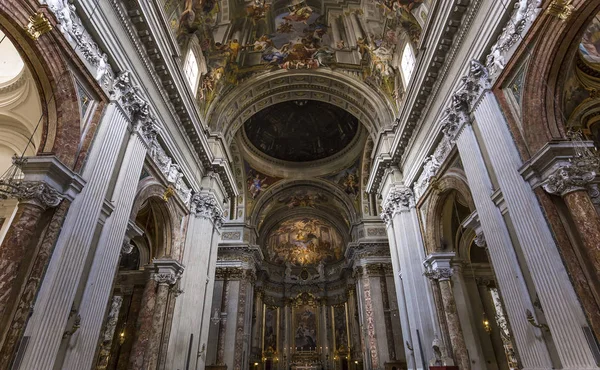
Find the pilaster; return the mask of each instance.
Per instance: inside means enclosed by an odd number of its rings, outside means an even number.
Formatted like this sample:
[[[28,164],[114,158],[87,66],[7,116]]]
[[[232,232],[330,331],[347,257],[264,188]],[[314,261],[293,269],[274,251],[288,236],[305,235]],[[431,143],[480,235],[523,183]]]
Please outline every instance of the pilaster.
[[[428,367],[427,363],[433,356],[432,343],[439,334],[439,323],[435,308],[432,289],[423,274],[422,262],[425,258],[425,251],[416,209],[413,190],[397,182],[386,185],[388,191],[384,198],[382,217],[388,226],[388,235],[391,251],[399,310],[401,315],[407,323],[403,323],[404,342],[405,352],[409,361],[413,361],[417,369]],[[405,332],[408,328],[410,335]]]

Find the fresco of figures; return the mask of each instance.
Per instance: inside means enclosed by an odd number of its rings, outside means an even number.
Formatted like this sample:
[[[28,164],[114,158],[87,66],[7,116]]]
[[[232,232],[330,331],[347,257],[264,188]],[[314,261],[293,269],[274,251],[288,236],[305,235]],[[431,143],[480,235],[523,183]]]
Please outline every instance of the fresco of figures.
[[[276,307],[269,307],[267,306],[265,310],[264,343],[264,351],[271,352],[277,352],[277,338],[278,324],[277,320],[278,310]]]
[[[268,258],[271,262],[282,265],[309,266],[317,266],[322,260],[326,263],[334,262],[340,260],[343,255],[343,240],[338,231],[331,225],[323,220],[312,217],[298,217],[283,221],[279,226],[270,233],[267,239],[266,252]]]
[[[316,307],[309,305],[303,305],[295,308],[294,321],[294,343],[297,351],[315,351],[318,345],[317,338],[318,337]]]
[[[353,199],[357,201],[360,193],[360,184],[359,165],[359,161],[358,161],[352,165],[352,166],[337,173],[336,174],[325,177],[327,180],[332,182],[335,184]]]
[[[288,195],[279,198],[278,201],[283,204],[289,209],[300,207],[304,207],[315,208],[319,204],[326,203],[329,199],[324,195],[319,193],[314,190],[310,189],[299,189]]]
[[[352,58],[352,72],[360,71],[359,76],[375,89],[380,89],[395,101],[401,96],[395,61],[402,48],[402,41],[407,34],[414,46],[418,44],[421,33],[421,27],[415,16],[424,0],[375,0],[379,6],[381,21],[380,25],[361,30],[362,35],[353,41],[348,38],[349,30],[338,30],[335,40],[327,14],[322,14],[320,9],[308,5],[306,0],[292,0],[275,14],[271,6],[271,0],[252,0],[241,8],[229,13],[229,21],[224,23],[219,14],[221,9],[216,0],[163,0],[165,14],[184,55],[191,39],[198,40],[206,68],[202,73],[196,97],[200,106],[205,113],[216,97],[250,76],[275,69],[312,69],[325,67],[333,69],[349,67],[347,56],[359,53],[361,61]],[[350,10],[360,18],[365,17],[360,9]]]
[[[348,344],[348,336],[346,312],[346,308],[344,304],[333,306],[333,313],[335,341],[335,349],[338,351],[346,351],[349,349]]]
[[[587,62],[597,64],[595,63],[600,63],[600,16],[598,13],[592,21],[583,34],[579,49],[583,57]]]

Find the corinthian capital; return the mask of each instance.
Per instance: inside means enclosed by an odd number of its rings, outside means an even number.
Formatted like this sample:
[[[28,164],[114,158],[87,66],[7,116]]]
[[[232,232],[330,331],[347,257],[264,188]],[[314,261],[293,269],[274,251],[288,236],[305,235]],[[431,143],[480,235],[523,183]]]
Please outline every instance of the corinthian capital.
[[[162,273],[159,273],[153,274],[152,278],[159,284],[172,285],[176,283],[180,276],[174,273],[170,272],[166,272]]]
[[[586,186],[590,184],[595,179],[599,164],[597,158],[586,158],[579,160],[570,162],[560,167],[552,174],[548,177],[543,186],[544,190],[549,193],[563,196],[574,191],[586,190]]]
[[[214,195],[207,193],[198,193],[194,194],[191,200],[191,212],[197,217],[205,218],[213,221],[217,226],[221,225],[223,216],[223,212],[219,205],[219,204]]]
[[[432,269],[426,272],[425,271],[425,276],[432,280],[439,281],[446,281],[450,280],[454,272],[453,268],[447,267],[443,268],[438,268]]]
[[[412,190],[408,187],[404,186],[398,186],[391,189],[386,198],[383,204],[383,211],[381,217],[384,221],[389,222],[393,216],[397,213],[407,209],[414,204],[414,194]]]
[[[45,208],[52,208],[57,206],[63,200],[64,196],[57,190],[43,181],[20,181],[15,183],[7,184],[0,183],[0,186],[4,188],[2,192],[6,197],[15,198],[22,202],[26,202],[35,204]]]

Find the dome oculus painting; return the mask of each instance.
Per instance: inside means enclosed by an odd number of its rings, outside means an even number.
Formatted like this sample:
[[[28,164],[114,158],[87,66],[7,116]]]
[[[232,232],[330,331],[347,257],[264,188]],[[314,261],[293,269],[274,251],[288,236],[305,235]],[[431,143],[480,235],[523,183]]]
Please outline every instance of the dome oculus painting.
[[[291,264],[297,266],[317,265],[322,261],[326,263],[338,261],[343,255],[343,242],[342,238],[336,229],[328,223],[320,219],[312,217],[299,217],[284,221],[277,228],[272,231],[267,240],[266,250],[268,258],[271,262],[278,264]]]

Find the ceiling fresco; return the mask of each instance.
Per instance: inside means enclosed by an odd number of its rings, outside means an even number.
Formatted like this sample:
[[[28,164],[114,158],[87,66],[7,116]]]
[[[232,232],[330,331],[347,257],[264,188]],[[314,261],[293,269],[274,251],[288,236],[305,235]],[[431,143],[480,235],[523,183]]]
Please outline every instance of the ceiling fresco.
[[[579,48],[580,51],[583,57],[587,62],[600,65],[600,16],[598,13],[584,32]]]
[[[342,190],[354,200],[355,206],[358,206],[360,191],[360,158],[353,165],[334,174],[323,178],[333,183]]]
[[[398,53],[402,51],[404,40],[408,37],[416,46],[421,34],[421,27],[414,15],[423,0],[371,0],[370,4],[376,5],[377,15],[372,14],[368,22],[361,9],[350,8],[339,15],[322,14],[320,9],[307,4],[304,0],[289,0],[288,5],[274,11],[269,1],[254,0],[248,6],[226,1],[218,3],[214,0],[164,0],[164,10],[181,47],[185,49],[194,36],[198,41],[208,69],[202,74],[197,95],[197,100],[202,112],[206,113],[210,105],[217,96],[225,94],[233,87],[251,76],[279,69],[306,69],[325,68],[345,70],[377,91],[387,95],[392,103],[398,104],[402,96],[401,82],[398,78]],[[354,16],[362,26],[351,30]],[[373,22],[374,16],[379,18],[380,22]]]
[[[254,147],[268,156],[281,160],[295,162],[308,162],[329,157],[339,152],[348,146],[356,136],[359,131],[359,122],[354,116],[342,109],[324,102],[309,100],[280,103],[267,107],[251,117],[244,125],[245,134]]]
[[[290,264],[296,266],[313,266],[317,265],[322,261],[325,263],[331,263],[340,260],[343,256],[343,240],[341,236],[334,226],[322,219],[311,216],[309,217],[297,217],[284,221],[271,232],[266,240],[265,250],[267,259],[273,263],[283,265]]]

